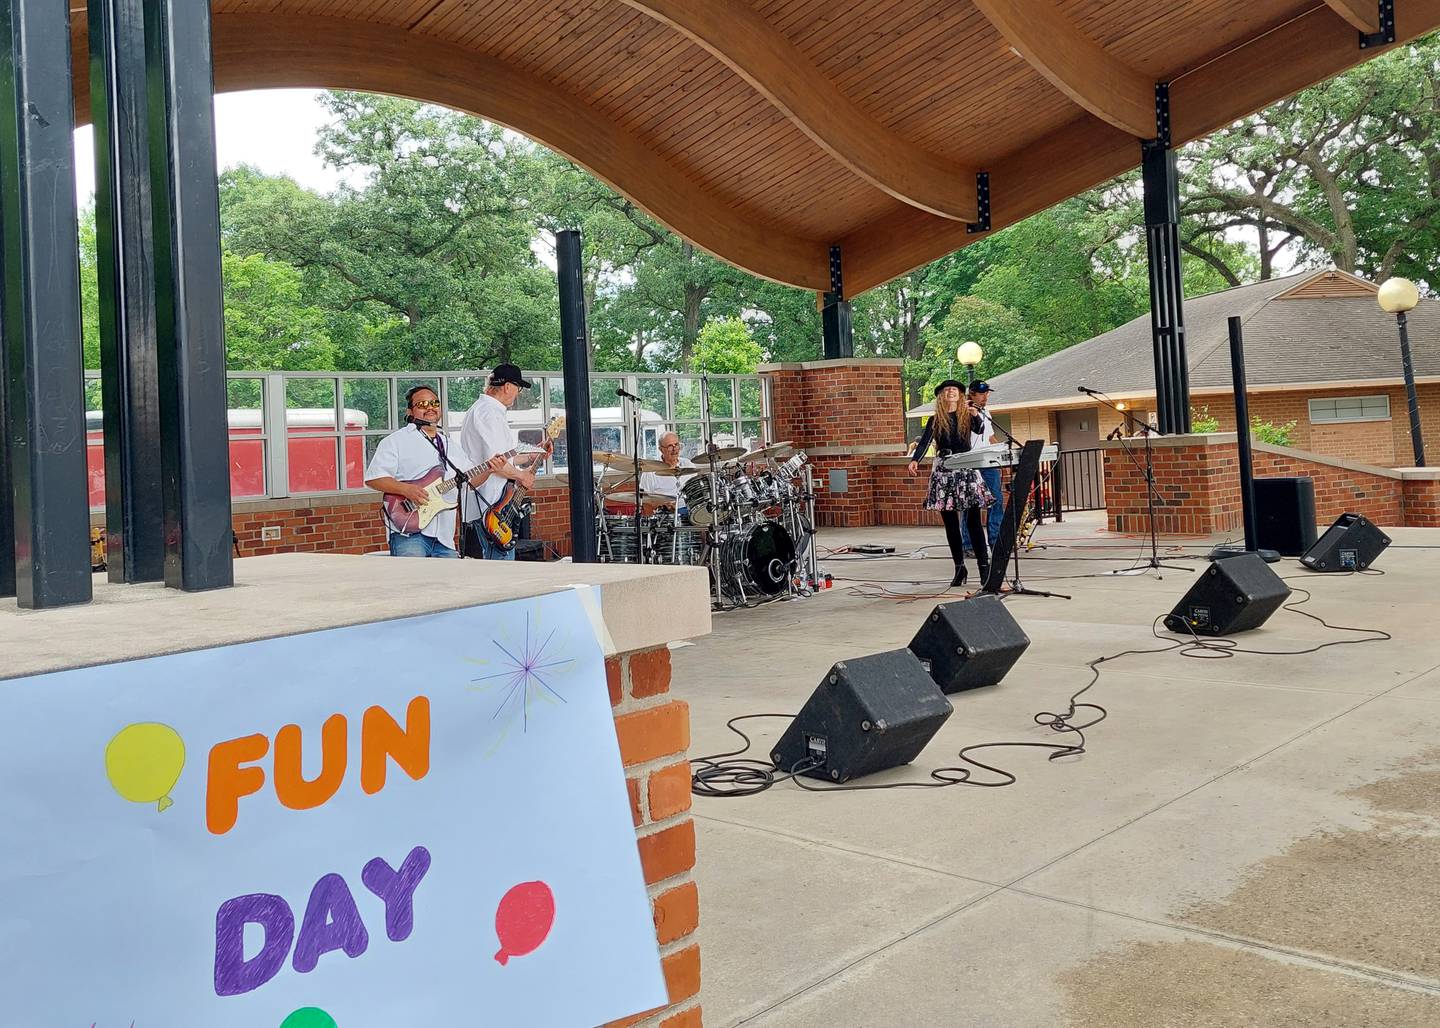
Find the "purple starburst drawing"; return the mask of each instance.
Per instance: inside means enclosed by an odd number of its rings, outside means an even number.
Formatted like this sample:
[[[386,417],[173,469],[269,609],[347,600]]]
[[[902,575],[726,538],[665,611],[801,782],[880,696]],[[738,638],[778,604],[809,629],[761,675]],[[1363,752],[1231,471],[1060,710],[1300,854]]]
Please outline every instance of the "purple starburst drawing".
[[[532,691],[542,690],[563,703],[568,702],[546,679],[560,668],[574,663],[574,658],[561,658],[550,648],[558,629],[552,629],[542,642],[537,635],[532,635],[530,614],[527,610],[523,649],[517,654],[498,639],[492,637],[492,643],[503,654],[508,666],[502,671],[472,679],[474,683],[499,681],[505,692],[491,719],[497,719],[513,701],[519,700],[523,731],[528,729],[528,707]]]

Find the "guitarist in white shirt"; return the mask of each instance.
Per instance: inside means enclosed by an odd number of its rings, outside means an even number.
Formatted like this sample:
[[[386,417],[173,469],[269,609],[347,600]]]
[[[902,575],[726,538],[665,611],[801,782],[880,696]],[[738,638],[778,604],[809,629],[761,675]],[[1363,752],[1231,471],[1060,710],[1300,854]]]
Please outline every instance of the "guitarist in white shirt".
[[[414,481],[445,464],[442,475],[452,476],[452,468],[466,468],[467,462],[462,447],[439,431],[440,402],[435,392],[427,386],[415,386],[406,393],[406,426],[381,439],[365,470],[365,485],[382,493],[400,496],[418,505],[424,505],[430,497],[426,487]],[[456,558],[460,555],[455,548],[456,515],[453,509],[441,511],[421,529],[410,534],[399,531],[382,507],[392,556]],[[470,474],[470,484],[477,487],[492,475],[488,468]]]
[[[461,431],[460,446],[480,464],[515,449],[515,438],[505,414],[515,403],[522,389],[531,389],[532,383],[523,378],[519,368],[512,364],[502,363],[494,368],[483,393],[467,411]],[[462,540],[468,556],[481,556],[485,559],[514,560],[515,551],[494,544],[476,522],[484,515],[472,492],[467,491],[461,502],[466,526]],[[528,455],[500,465],[478,489],[480,503],[490,506],[500,499],[506,480],[512,480],[527,490],[533,488],[535,480],[533,464],[544,457],[544,453]]]

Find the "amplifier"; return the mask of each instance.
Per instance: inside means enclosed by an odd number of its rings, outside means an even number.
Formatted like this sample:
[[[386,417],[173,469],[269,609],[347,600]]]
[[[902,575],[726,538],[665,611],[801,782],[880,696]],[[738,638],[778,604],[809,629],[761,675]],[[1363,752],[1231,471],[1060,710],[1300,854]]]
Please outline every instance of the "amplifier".
[[[1301,565],[1310,570],[1324,572],[1360,571],[1370,567],[1381,552],[1390,545],[1391,539],[1365,517],[1354,513],[1346,513],[1341,515],[1301,557]]]
[[[909,649],[919,658],[941,690],[948,694],[999,683],[1028,647],[1031,642],[997,595],[982,594],[963,601],[943,603],[934,608],[909,645]]]
[[[1221,636],[1257,628],[1281,607],[1291,591],[1257,553],[1242,554],[1213,561],[1164,620],[1166,629],[1179,635]]]
[[[774,748],[770,758],[782,773],[805,763],[807,776],[841,782],[913,761],[953,711],[951,705],[910,649],[899,649],[842,661],[834,665],[812,694]]]
[[[1300,556],[1314,544],[1317,537],[1314,486],[1313,479],[1306,477],[1273,477],[1253,479],[1257,534],[1256,548],[1272,550],[1284,556]]]

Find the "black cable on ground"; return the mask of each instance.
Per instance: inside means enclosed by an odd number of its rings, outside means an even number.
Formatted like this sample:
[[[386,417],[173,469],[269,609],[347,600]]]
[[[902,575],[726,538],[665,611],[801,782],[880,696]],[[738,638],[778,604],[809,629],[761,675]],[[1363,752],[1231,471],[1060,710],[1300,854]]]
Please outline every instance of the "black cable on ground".
[[[1381,629],[1333,625],[1318,615],[1298,609],[1314,598],[1306,588],[1294,588],[1305,597],[1283,604],[1282,609],[1312,619],[1330,631],[1364,633],[1366,637],[1334,640],[1299,649],[1279,651],[1245,648],[1229,637],[1201,637],[1190,628],[1190,638],[1161,635],[1159,627],[1167,615],[1158,615],[1151,623],[1152,636],[1167,645],[1145,649],[1129,649],[1099,657],[1087,663],[1091,676],[1086,684],[1071,694],[1064,713],[1042,711],[1033,715],[1035,723],[1059,733],[1078,737],[1071,743],[1008,741],[971,744],[958,751],[959,765],[939,767],[929,771],[929,780],[862,785],[818,784],[800,777],[815,764],[804,760],[784,771],[771,761],[743,757],[753,742],[735,723],[760,718],[796,718],[795,714],[748,714],[730,719],[725,726],[745,741],[741,748],[692,760],[692,793],[703,796],[734,797],[755,795],[787,780],[809,792],[842,792],[921,788],[930,789],[961,785],[989,788],[1005,787],[1019,781],[1014,773],[971,757],[971,753],[992,748],[1027,748],[1049,750],[1048,761],[1087,753],[1084,731],[1104,721],[1110,714],[1104,706],[1079,699],[1099,683],[1103,665],[1128,656],[1178,651],[1179,656],[1200,659],[1229,659],[1238,654],[1284,656],[1312,654],[1331,647],[1392,640],[1393,636]],[[976,769],[1000,776],[998,782],[974,779]],[[1082,710],[1095,712],[1087,721],[1075,722]],[[1345,574],[1384,575],[1383,569]],[[1308,576],[1290,576],[1285,582]]]

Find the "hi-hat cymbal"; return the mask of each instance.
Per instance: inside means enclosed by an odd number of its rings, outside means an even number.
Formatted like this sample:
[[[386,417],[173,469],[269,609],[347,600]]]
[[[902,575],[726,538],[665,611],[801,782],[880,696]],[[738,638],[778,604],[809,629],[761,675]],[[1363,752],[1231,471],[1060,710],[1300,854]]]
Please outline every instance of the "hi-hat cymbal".
[[[750,452],[743,456],[742,461],[747,463],[751,461],[785,457],[794,452],[795,448],[793,441],[780,441]]]
[[[614,485],[627,478],[634,478],[622,468],[610,467],[602,467],[599,472],[592,472],[594,483]],[[568,486],[570,482],[569,474],[565,472],[560,472],[548,477],[560,484]]]
[[[648,504],[674,503],[676,498],[662,493],[648,492],[642,489],[613,489],[605,493],[605,501],[634,504],[638,502]]]
[[[595,462],[599,463],[622,472],[633,472],[636,462],[633,456],[604,451],[594,451],[592,455]],[[672,470],[662,461],[646,458],[640,458],[638,463],[640,472],[651,472],[659,474],[663,474]]]

